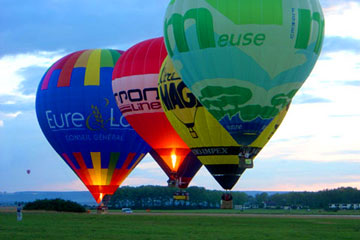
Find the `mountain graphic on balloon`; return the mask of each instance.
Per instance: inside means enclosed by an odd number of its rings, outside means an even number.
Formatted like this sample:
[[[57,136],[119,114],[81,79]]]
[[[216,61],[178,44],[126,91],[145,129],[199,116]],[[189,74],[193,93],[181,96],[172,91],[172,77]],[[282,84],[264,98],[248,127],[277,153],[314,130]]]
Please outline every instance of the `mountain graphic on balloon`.
[[[289,100],[296,94],[296,90],[292,90],[287,94],[278,94],[274,96],[271,100],[272,106],[262,106],[259,104],[248,105],[244,107],[238,107],[245,104],[252,99],[252,93],[250,89],[240,87],[236,86],[232,87],[208,86],[201,90],[202,96],[208,96],[199,98],[210,110],[217,119],[221,119],[227,115],[231,118],[238,114],[239,114],[241,119],[245,121],[251,121],[259,117],[263,119],[269,119],[274,117],[279,114],[280,110],[287,106],[289,104]]]

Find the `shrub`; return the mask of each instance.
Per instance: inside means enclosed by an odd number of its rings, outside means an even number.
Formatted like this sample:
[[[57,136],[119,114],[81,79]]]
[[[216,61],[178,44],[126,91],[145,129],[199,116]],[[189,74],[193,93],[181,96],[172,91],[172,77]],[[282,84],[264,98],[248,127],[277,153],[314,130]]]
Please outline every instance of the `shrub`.
[[[87,211],[84,207],[77,203],[72,201],[68,201],[61,199],[55,199],[47,200],[49,199],[46,199],[42,200],[37,200],[33,202],[30,202],[25,205],[23,209],[26,210],[46,210],[50,211],[67,212],[75,212],[82,213]]]

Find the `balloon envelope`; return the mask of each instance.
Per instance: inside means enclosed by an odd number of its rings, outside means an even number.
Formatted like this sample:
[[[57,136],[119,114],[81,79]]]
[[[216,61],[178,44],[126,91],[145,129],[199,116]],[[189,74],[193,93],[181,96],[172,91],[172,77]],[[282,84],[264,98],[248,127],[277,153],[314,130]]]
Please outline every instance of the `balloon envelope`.
[[[126,119],[130,124],[147,143],[152,147],[151,154],[168,176],[170,182],[175,181],[178,186],[185,188],[202,165],[186,144],[175,131],[167,119],[160,102],[157,87],[158,77],[161,65],[167,54],[162,37],[145,41],[137,44],[125,52],[119,60],[115,67],[113,75],[113,91],[119,107]]]
[[[224,189],[232,189],[245,169],[252,166],[252,161],[269,140],[275,132],[285,116],[287,107],[277,116],[274,119],[254,142],[248,146],[239,145],[224,128],[198,101],[186,86],[180,77],[176,72],[170,59],[166,58],[161,69],[159,79],[159,93],[164,111],[168,119],[174,128],[216,180]],[[251,160],[249,164],[245,162]]]
[[[176,0],[169,3],[165,18],[164,31],[166,46],[177,71],[182,76],[185,83],[199,100],[208,110],[223,126],[240,145],[250,145],[258,138],[261,133],[288,104],[311,72],[320,54],[324,33],[324,18],[320,4],[318,0],[301,1],[295,0],[196,0]]]
[[[57,61],[54,65],[49,68],[40,83],[36,98],[36,110],[39,123],[44,134],[51,145],[87,187],[95,199],[99,203],[105,195],[114,193],[122,182],[148,151],[149,147],[128,124],[117,108],[111,89],[111,79],[114,66],[122,51],[97,49],[80,51],[70,54]]]

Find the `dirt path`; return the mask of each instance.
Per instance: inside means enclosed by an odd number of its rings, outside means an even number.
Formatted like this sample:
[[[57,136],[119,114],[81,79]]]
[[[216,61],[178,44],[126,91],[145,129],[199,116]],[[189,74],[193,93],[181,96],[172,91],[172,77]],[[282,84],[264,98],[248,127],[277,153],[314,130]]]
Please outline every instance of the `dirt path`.
[[[246,218],[250,217],[255,218],[295,218],[310,219],[314,218],[323,219],[360,219],[360,215],[299,215],[293,214],[295,215],[285,214],[249,214],[215,213],[191,213],[179,212],[177,213],[173,212],[165,213],[167,212],[158,213],[154,212],[134,213],[129,214],[118,211],[119,212],[109,212],[105,214],[110,215],[118,215],[151,216],[189,216],[212,217],[241,217]],[[0,213],[15,213],[17,208],[12,207],[6,208],[0,206]],[[25,213],[44,213],[49,211],[22,211]],[[96,210],[90,213],[92,214],[96,214]],[[57,212],[52,212],[55,213]]]
[[[147,216],[145,215],[154,216],[196,216],[217,217],[250,217],[259,218],[257,217],[266,218],[315,218],[336,219],[360,219],[360,215],[296,215],[274,214],[232,214],[210,213],[153,213],[149,212],[151,213],[133,213],[129,215],[136,215]],[[110,212],[106,214],[115,215],[126,215],[125,213],[117,212]]]

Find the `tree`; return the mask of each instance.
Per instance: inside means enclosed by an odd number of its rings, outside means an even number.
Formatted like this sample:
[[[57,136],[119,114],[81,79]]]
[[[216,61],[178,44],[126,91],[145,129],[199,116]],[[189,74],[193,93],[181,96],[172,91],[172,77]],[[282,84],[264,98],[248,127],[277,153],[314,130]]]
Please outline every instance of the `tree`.
[[[255,199],[257,205],[261,208],[263,208],[266,201],[267,203],[268,199],[268,193],[264,192],[260,194],[256,194]]]

